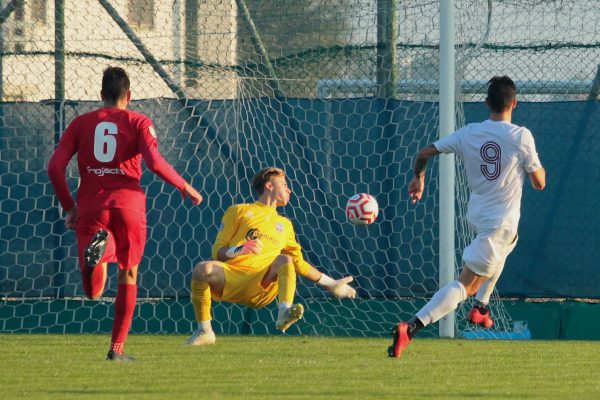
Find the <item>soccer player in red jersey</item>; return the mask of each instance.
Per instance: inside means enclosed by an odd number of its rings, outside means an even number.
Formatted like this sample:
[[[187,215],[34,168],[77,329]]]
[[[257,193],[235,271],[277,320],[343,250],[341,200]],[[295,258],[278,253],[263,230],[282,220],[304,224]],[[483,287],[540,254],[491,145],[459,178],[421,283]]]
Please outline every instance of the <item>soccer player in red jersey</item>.
[[[179,189],[183,197],[189,197],[195,206],[202,202],[202,195],[185,181],[161,155],[158,148],[155,130],[149,116],[128,110],[131,94],[129,77],[124,69],[117,67],[108,67],[103,73],[101,97],[105,105],[98,110],[76,117],[65,130],[48,166],[48,173],[56,194],[62,206],[67,212],[65,224],[67,228],[76,230],[80,267],[85,295],[91,299],[97,299],[103,294],[107,273],[107,262],[118,262],[118,285],[112,334],[112,340],[107,359],[117,361],[130,361],[134,359],[124,353],[124,344],[128,335],[136,302],[137,292],[137,270],[142,257],[146,239],[146,196],[140,185],[142,157],[150,170],[167,182]],[[76,153],[80,178],[76,204],[68,189],[65,172],[68,163]]]

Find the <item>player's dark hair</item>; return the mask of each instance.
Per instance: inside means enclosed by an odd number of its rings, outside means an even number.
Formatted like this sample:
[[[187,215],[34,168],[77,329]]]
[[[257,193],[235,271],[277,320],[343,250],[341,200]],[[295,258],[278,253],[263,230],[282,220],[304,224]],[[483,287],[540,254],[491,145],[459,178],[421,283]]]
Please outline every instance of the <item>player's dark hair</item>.
[[[511,107],[516,95],[516,88],[515,84],[511,78],[505,75],[503,76],[494,76],[488,81],[488,85],[486,103],[492,112],[501,113]]]
[[[266,182],[269,182],[270,178],[274,176],[285,177],[285,173],[282,169],[273,167],[267,167],[257,172],[252,181],[252,185],[258,194],[258,195],[262,195],[264,191]]]
[[[102,81],[102,96],[103,100],[115,103],[122,97],[126,95],[130,88],[130,80],[125,70],[120,67],[109,67],[104,70]]]

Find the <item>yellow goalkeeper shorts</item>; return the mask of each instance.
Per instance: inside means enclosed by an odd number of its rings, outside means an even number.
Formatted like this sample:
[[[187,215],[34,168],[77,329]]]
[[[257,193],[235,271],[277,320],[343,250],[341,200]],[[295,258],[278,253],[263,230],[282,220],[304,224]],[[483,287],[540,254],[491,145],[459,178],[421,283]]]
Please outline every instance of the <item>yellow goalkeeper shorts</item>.
[[[271,266],[258,270],[250,270],[246,267],[239,267],[233,264],[219,262],[218,264],[224,269],[225,277],[225,284],[222,297],[213,293],[212,298],[217,301],[225,301],[243,305],[253,308],[261,308],[271,303],[276,297],[278,293],[278,285],[277,281],[272,282],[265,289],[261,285],[263,278]]]

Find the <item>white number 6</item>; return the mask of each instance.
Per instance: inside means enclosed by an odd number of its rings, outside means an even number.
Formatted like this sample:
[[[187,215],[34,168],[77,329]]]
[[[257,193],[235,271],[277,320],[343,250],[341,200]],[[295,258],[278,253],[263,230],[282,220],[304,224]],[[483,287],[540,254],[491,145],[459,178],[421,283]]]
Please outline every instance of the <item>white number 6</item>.
[[[94,140],[94,155],[97,160],[101,162],[109,162],[113,160],[116,150],[116,138],[112,135],[116,135],[118,132],[116,124],[111,122],[101,122],[96,126]]]

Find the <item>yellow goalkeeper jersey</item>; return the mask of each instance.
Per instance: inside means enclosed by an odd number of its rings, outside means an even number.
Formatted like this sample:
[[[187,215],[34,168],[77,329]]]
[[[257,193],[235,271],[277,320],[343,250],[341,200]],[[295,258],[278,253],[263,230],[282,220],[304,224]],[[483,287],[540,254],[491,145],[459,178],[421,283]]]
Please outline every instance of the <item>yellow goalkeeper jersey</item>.
[[[241,255],[226,262],[239,267],[246,268],[250,271],[262,269],[270,265],[279,254],[286,254],[292,257],[296,273],[302,276],[306,276],[311,266],[304,260],[301,247],[297,241],[292,222],[287,218],[278,214],[275,208],[259,202],[250,204],[240,204],[229,206],[224,215],[212,251],[212,258],[217,261],[217,251],[223,247],[233,247],[241,245],[249,240],[260,239],[263,249],[261,254],[253,254]]]

